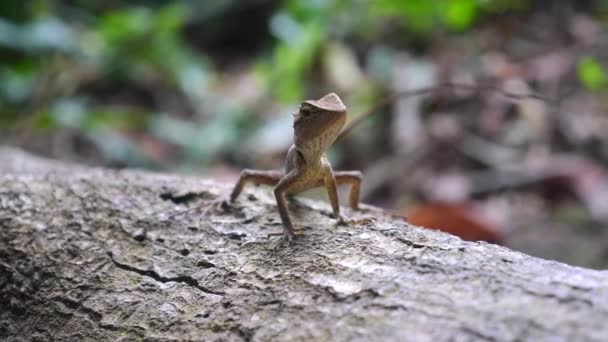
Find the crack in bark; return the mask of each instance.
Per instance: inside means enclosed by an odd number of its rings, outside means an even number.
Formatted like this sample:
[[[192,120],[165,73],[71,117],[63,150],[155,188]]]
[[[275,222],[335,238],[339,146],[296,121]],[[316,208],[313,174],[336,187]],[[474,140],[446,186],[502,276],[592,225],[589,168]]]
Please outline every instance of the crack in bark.
[[[354,293],[346,295],[342,295],[330,286],[318,286],[322,289],[329,294],[332,299],[336,302],[345,302],[350,303],[358,301],[364,298],[371,299],[378,298],[382,296],[378,293],[376,289],[370,288],[366,288]]]
[[[389,311],[395,311],[399,310],[406,311],[406,312],[411,311],[411,309],[403,305],[399,304],[389,304],[377,303],[373,302],[364,306],[365,309],[373,308],[377,308]]]
[[[414,242],[401,237],[397,237],[396,239],[400,242],[406,245],[416,249],[425,248],[430,248],[430,246],[422,244],[416,243]]]
[[[496,341],[496,338],[488,335],[469,326],[463,326],[459,329],[468,335],[470,335],[476,339],[478,340],[491,341]]]
[[[233,334],[234,333],[241,338],[242,338],[243,341],[248,342],[252,341],[257,328],[249,328],[241,326],[238,326],[232,329]]]
[[[162,200],[166,201],[170,201],[175,204],[184,204],[195,200],[203,197],[208,193],[192,192],[188,192],[179,194],[171,192],[162,192],[159,196]]]
[[[155,280],[163,283],[174,282],[182,283],[195,288],[205,293],[210,294],[224,296],[225,292],[210,289],[200,284],[197,280],[190,276],[183,275],[175,277],[166,277],[159,274],[153,270],[143,270],[127,264],[122,263],[116,260],[113,255],[112,252],[108,251],[107,254],[112,262],[119,268],[130,272],[134,272],[140,274],[140,275],[149,277]]]
[[[420,313],[428,317],[442,319],[446,320],[450,320],[449,316],[438,315],[430,313],[424,310],[418,308],[408,307],[404,305],[396,303],[392,304],[388,304],[375,302],[373,302],[364,306],[365,309],[375,308],[383,310],[391,311],[395,311],[414,312]],[[497,340],[492,336],[490,336],[467,325],[463,324],[460,328],[461,331],[468,335],[474,336],[476,340],[493,341]]]
[[[577,302],[593,307],[593,303],[590,299],[571,296],[562,297],[554,293],[543,293],[526,288],[522,286],[518,286],[523,292],[532,296],[548,298],[557,300],[559,303],[563,304],[571,302]]]

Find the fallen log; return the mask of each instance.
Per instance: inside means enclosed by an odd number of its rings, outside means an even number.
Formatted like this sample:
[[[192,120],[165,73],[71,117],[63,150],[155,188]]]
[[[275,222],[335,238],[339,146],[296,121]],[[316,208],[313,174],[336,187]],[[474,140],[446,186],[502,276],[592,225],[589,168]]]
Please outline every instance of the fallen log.
[[[296,225],[304,229],[291,246],[274,248],[282,227],[271,192],[264,188],[248,188],[234,206],[214,205],[229,192],[230,186],[205,179],[130,170],[119,171],[70,165],[35,157],[15,149],[0,149],[0,341],[79,341],[152,340],[167,341],[366,340],[432,341],[447,340],[606,340],[608,336],[608,272],[574,267],[532,257],[496,245],[464,241],[442,232],[423,229],[380,213],[347,213],[352,217],[371,217],[363,223],[337,227],[327,203],[300,199],[290,207]]]

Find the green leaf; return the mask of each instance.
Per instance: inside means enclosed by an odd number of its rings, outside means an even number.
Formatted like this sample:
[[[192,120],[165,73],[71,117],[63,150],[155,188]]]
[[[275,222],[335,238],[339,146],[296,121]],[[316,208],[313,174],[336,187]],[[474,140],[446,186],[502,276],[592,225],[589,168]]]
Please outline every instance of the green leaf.
[[[49,131],[58,128],[58,124],[54,117],[54,113],[47,109],[36,113],[35,113],[32,119],[30,124],[32,128],[39,130],[47,130]]]
[[[178,30],[182,27],[185,22],[187,12],[185,7],[180,4],[173,4],[159,10],[156,16],[155,21],[156,32],[161,34],[166,33],[173,35],[178,33]]]
[[[429,32],[433,27],[436,5],[433,1],[419,0],[398,1],[390,0],[379,0],[372,3],[373,4],[371,10],[374,15],[397,16],[402,17],[406,26],[415,33],[422,34]]]
[[[284,102],[292,102],[301,98],[304,87],[305,77],[306,72],[310,69],[326,36],[324,33],[325,28],[322,22],[316,21],[312,21],[301,25],[300,33],[289,42],[284,42],[278,45],[275,49],[272,61],[273,65],[270,68],[270,82],[272,87],[280,100]]]
[[[587,56],[583,58],[578,62],[577,69],[577,74],[579,79],[584,86],[591,91],[595,91],[599,90],[607,85],[608,79],[606,73],[602,67],[595,58]]]
[[[100,19],[98,30],[108,44],[120,44],[125,43],[128,39],[132,39],[135,37],[139,37],[150,31],[153,23],[152,13],[149,9],[138,7],[117,11],[111,12]]]
[[[475,18],[477,8],[475,0],[447,0],[445,10],[439,12],[445,24],[450,28],[456,30],[462,30],[468,28],[472,23]]]

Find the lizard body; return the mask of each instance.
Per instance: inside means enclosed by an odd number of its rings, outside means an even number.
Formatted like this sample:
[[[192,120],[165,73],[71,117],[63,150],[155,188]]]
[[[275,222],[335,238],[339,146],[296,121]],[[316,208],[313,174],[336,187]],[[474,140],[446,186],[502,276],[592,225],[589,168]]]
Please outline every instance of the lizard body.
[[[287,154],[286,163],[284,172],[278,171],[266,171],[247,169],[243,170],[230,196],[230,202],[234,202],[242,191],[246,183],[255,183],[273,186],[278,209],[284,228],[284,239],[289,241],[293,239],[294,233],[294,228],[288,213],[286,195],[294,194],[317,187],[323,186],[327,189],[334,216],[341,222],[345,221],[341,215],[337,190],[337,185],[346,184],[350,185],[349,204],[351,208],[358,210],[360,186],[362,179],[362,174],[358,171],[350,171],[334,172],[324,150],[332,145],[342,130],[346,122],[346,107],[335,93],[330,93],[318,100],[307,100],[301,104],[298,112],[294,113],[294,143],[290,148]]]
[[[362,178],[361,171],[350,171],[334,172],[324,151],[337,140],[341,139],[376,110],[398,98],[423,95],[437,90],[457,88],[472,90],[485,90],[497,92],[511,99],[535,98],[548,103],[556,102],[534,92],[522,94],[508,92],[492,84],[482,84],[476,85],[447,82],[430,87],[399,92],[386,97],[369,110],[359,115],[346,126],[346,107],[335,93],[330,93],[318,100],[307,100],[302,103],[298,112],[294,114],[294,142],[287,154],[285,171],[264,171],[247,169],[243,170],[230,196],[230,202],[234,202],[242,191],[245,184],[249,182],[273,186],[278,208],[284,227],[284,239],[293,240],[294,229],[287,208],[286,195],[293,194],[313,188],[324,186],[327,190],[334,214],[340,223],[346,221],[341,215],[336,185],[350,184],[349,207],[359,210],[359,195]]]

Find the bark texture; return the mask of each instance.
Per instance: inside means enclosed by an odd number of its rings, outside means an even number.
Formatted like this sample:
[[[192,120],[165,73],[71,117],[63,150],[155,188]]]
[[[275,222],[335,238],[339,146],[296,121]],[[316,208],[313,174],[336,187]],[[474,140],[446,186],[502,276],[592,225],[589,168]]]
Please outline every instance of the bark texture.
[[[144,172],[95,169],[57,163],[5,148],[0,151],[0,340],[5,341],[175,341],[360,340],[364,341],[515,340],[606,340],[608,336],[608,272],[584,269],[535,258],[492,244],[467,242],[443,233],[418,228],[385,215],[349,213],[351,217],[372,216],[373,220],[348,226],[336,226],[326,203],[307,200],[296,201],[290,209],[296,226],[304,229],[292,246],[273,249],[278,238],[268,235],[283,231],[272,195],[268,189],[249,187],[233,206],[214,205],[231,187],[208,180]]]

